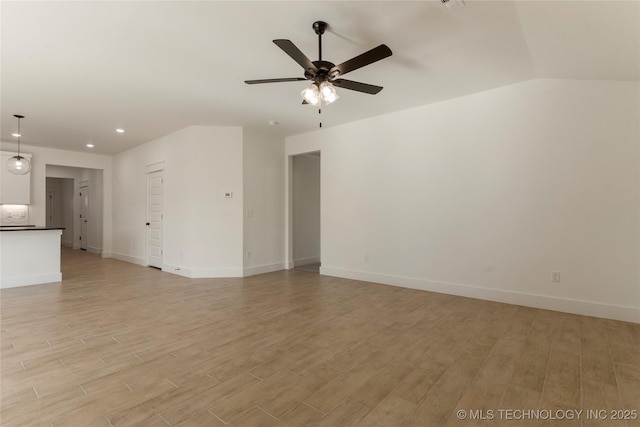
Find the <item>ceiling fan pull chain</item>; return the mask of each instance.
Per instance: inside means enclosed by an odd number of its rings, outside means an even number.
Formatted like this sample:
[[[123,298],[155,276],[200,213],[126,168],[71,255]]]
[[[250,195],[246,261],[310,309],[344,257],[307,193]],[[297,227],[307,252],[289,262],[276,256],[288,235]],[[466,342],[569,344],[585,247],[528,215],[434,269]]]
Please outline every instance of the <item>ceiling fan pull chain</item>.
[[[322,123],[320,120],[319,124],[319,128],[322,128]],[[319,115],[321,115],[321,108],[319,108]]]

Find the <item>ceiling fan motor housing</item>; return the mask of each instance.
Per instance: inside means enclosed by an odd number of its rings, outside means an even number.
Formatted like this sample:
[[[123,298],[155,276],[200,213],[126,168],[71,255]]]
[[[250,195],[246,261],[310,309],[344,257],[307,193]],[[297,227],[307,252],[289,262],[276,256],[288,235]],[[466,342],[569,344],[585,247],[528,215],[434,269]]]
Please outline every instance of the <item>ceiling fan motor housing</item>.
[[[317,69],[317,71],[310,69],[305,70],[305,76],[308,80],[312,80],[319,84],[324,81],[334,80],[339,74],[339,70],[334,70],[334,72],[329,73],[334,66],[336,65],[328,61],[317,60],[312,62]]]

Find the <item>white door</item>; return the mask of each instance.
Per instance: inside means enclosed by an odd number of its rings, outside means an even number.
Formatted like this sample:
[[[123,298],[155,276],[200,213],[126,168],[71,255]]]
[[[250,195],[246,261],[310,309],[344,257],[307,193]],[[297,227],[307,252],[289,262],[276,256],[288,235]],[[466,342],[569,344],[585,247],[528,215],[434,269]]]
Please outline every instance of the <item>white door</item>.
[[[148,176],[147,215],[147,264],[153,267],[162,268],[163,264],[163,251],[162,247],[163,243],[163,228],[162,224],[163,220],[163,171],[156,171],[146,175]]]
[[[83,186],[85,187],[80,187],[80,194],[79,192],[80,200],[80,249],[86,251],[88,247],[88,223],[89,201],[89,195],[88,186]]]

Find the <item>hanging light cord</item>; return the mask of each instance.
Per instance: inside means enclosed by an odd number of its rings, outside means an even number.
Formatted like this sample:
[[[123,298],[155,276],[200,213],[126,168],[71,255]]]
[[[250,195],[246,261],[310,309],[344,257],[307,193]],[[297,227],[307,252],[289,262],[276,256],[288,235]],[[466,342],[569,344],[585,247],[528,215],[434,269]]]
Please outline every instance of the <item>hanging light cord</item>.
[[[21,128],[20,124],[21,120],[22,117],[18,115],[15,116],[18,118],[18,148],[17,153],[18,151],[18,156],[16,157],[20,158],[20,151],[21,133]]]

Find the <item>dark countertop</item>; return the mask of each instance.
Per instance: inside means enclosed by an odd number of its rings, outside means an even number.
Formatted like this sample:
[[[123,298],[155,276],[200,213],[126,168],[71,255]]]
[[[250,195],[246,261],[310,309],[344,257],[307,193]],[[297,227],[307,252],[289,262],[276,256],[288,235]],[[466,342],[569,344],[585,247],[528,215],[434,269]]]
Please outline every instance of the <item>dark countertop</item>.
[[[0,226],[0,231],[31,231],[54,230],[63,230],[66,228],[62,227],[46,227],[26,226]]]

